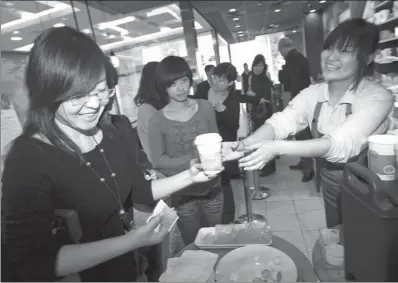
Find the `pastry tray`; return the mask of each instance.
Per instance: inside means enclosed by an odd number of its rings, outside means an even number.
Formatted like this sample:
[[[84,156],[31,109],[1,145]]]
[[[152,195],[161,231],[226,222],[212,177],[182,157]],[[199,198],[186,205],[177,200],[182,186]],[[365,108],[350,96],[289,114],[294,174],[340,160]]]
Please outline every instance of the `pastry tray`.
[[[231,244],[213,244],[207,243],[204,241],[205,237],[209,234],[215,235],[216,231],[215,227],[204,227],[206,228],[201,228],[198,233],[194,242],[194,245],[199,248],[205,250],[212,250],[229,249],[233,249],[250,245],[259,245],[268,246],[272,244],[272,236],[266,239],[265,238],[263,243],[262,244],[259,240],[259,243],[243,243]]]

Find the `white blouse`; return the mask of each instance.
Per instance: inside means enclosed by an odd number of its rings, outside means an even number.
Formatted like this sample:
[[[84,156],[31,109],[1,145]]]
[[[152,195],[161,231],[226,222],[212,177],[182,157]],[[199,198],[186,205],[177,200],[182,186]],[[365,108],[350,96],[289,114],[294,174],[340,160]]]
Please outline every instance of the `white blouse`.
[[[275,113],[267,122],[273,127],[276,135],[276,139],[284,139],[299,132],[309,126],[311,127],[315,108],[318,101],[322,103],[320,114],[317,125],[319,132],[332,140],[332,144],[328,153],[322,157],[331,162],[342,163],[347,162],[350,158],[358,155],[367,143],[367,137],[373,134],[381,134],[386,132],[388,125],[388,115],[392,108],[394,100],[393,96],[387,89],[375,82],[368,79],[363,79],[355,91],[348,90],[342,97],[338,103],[334,106],[330,103],[328,88],[328,84],[325,82],[309,86],[297,95],[282,112]],[[352,104],[352,114],[346,118],[346,104]]]

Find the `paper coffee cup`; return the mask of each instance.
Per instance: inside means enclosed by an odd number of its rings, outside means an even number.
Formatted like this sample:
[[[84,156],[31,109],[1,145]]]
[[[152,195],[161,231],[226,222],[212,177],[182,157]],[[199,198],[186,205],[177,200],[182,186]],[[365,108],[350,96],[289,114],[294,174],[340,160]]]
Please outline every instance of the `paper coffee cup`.
[[[391,181],[396,180],[397,176],[397,164],[395,152],[394,148],[398,141],[398,136],[392,135],[375,135],[368,138],[369,146],[368,155],[369,169],[373,172],[377,174],[381,180],[386,181]]]
[[[222,140],[221,136],[217,133],[208,133],[197,136],[194,142],[198,150],[199,155],[203,168],[204,172],[207,174],[211,174],[216,173],[220,171],[222,167],[222,163],[221,144]]]

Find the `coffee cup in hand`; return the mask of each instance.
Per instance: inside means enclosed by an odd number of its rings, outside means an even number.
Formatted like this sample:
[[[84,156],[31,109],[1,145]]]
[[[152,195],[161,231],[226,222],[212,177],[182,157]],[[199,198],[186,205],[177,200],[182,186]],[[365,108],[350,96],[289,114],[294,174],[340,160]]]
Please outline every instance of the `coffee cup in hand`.
[[[203,170],[206,175],[214,175],[222,170],[222,163],[221,144],[222,140],[221,136],[217,133],[208,133],[197,136],[194,142],[198,150],[199,156],[203,169]]]

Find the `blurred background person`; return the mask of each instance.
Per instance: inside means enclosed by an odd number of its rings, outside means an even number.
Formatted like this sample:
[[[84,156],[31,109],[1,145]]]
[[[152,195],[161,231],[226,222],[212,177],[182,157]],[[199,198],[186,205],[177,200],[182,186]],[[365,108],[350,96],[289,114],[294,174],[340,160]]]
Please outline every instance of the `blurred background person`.
[[[210,64],[205,66],[205,71],[207,79],[207,80],[204,81],[198,84],[196,88],[196,91],[194,95],[195,98],[203,98],[208,92],[210,88],[211,83],[211,79],[215,66]]]
[[[236,68],[231,63],[221,63],[215,67],[213,73],[211,87],[208,92],[203,98],[209,101],[212,105],[216,113],[217,126],[223,141],[236,141],[239,127],[240,103],[252,103],[256,101],[255,97],[246,96],[241,94],[241,90],[235,90],[234,85],[238,75]],[[224,195],[223,218],[223,224],[228,224],[235,220],[235,205],[233,193],[233,189],[231,185],[231,178],[240,178],[240,170],[236,161],[225,163],[225,169],[221,175],[221,184],[223,188]]]
[[[242,80],[242,93],[245,94],[247,93],[249,85],[249,76],[251,75],[251,71],[249,70],[248,65],[247,63],[244,63],[243,68],[244,66],[244,70],[241,76]]]
[[[254,132],[265,123],[267,119],[271,117],[273,113],[272,100],[273,84],[269,78],[268,71],[268,66],[263,55],[259,54],[255,56],[252,65],[252,69],[251,74],[249,77],[249,86],[247,94],[249,96],[253,96],[256,98],[256,102],[252,106],[250,111],[253,129],[251,130]],[[267,176],[273,174],[276,170],[276,163],[274,158],[273,160],[263,167],[260,173],[260,176]]]
[[[289,87],[291,98],[292,99],[300,92],[311,84],[309,62],[299,51],[294,48],[292,41],[288,38],[281,38],[278,44],[278,50],[284,58],[286,62],[282,70],[282,75],[284,83]],[[303,173],[302,182],[308,182],[313,178],[314,172],[313,159],[311,158],[302,157],[297,165],[292,165],[288,167],[293,170],[302,170]],[[307,140],[312,138],[311,129],[308,127],[295,135],[296,140]]]

